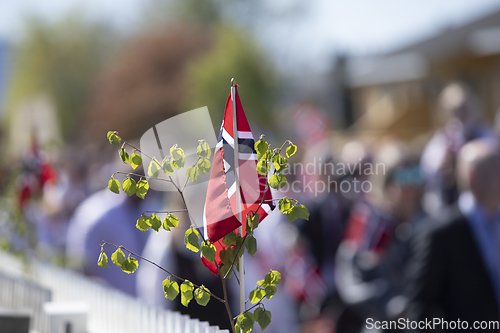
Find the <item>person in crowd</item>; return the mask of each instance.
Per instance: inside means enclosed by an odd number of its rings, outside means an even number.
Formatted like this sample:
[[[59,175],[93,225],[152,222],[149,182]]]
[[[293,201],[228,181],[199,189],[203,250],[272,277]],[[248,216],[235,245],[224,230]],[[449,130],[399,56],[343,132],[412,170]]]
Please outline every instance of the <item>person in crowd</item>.
[[[343,332],[359,332],[362,328],[367,317],[383,319],[398,318],[405,308],[406,300],[404,296],[405,280],[403,273],[410,255],[409,241],[420,228],[420,222],[423,215],[420,202],[423,185],[423,180],[417,157],[408,152],[408,148],[401,143],[392,143],[383,148],[374,164],[385,167],[385,171],[376,173],[370,178],[373,184],[372,192],[363,200],[358,202],[352,211],[343,240],[339,247],[336,257],[336,279],[338,293],[346,308],[337,322],[337,330]]]
[[[122,245],[137,254],[141,254],[146,243],[148,234],[140,231],[136,228],[136,222],[143,212],[153,210],[160,206],[157,194],[153,191],[143,200],[136,196],[129,197],[125,193],[115,194],[106,188],[91,195],[77,208],[74,215],[69,224],[67,235],[67,250],[66,250],[68,265],[81,270],[84,274],[133,296],[137,296],[136,287],[136,274],[125,274],[121,269],[110,263],[110,267],[104,268],[98,266],[97,261],[101,249],[100,245],[105,241],[117,245]],[[111,254],[117,249],[108,245],[104,249],[108,255],[109,262],[111,260]]]
[[[412,277],[410,292],[410,305],[408,313],[411,320],[442,320],[466,323],[468,330],[472,330],[475,321],[498,321],[500,317],[500,199],[500,153],[498,139],[476,139],[465,145],[461,150],[458,157],[458,184],[461,193],[457,205],[443,209],[437,216],[430,218],[429,229],[419,237],[415,243],[415,255],[408,276]],[[449,326],[437,326],[433,328],[445,332],[454,328]],[[498,332],[499,327],[486,327],[491,331]]]
[[[421,160],[421,167],[428,182],[423,201],[424,209],[429,213],[433,213],[447,205],[453,204],[458,198],[455,175],[456,159],[457,153],[464,144],[471,140],[478,138],[486,138],[495,136],[492,129],[483,122],[476,97],[469,88],[462,84],[454,82],[444,88],[438,99],[438,109],[441,120],[444,124],[432,137],[424,149]]]

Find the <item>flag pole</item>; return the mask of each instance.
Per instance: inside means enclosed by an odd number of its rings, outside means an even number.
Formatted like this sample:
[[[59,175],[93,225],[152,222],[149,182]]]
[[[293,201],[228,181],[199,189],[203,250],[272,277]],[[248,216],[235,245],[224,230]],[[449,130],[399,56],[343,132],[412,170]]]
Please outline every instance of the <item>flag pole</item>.
[[[233,77],[231,80],[231,93],[233,116],[233,127],[234,149],[235,180],[236,190],[236,202],[237,218],[241,225],[239,228],[239,234],[243,237],[243,227],[241,208],[241,196],[240,189],[239,168],[238,129],[237,125],[236,92],[236,83]],[[244,276],[244,260],[242,255],[239,259],[239,286],[240,312],[245,312],[245,299]]]

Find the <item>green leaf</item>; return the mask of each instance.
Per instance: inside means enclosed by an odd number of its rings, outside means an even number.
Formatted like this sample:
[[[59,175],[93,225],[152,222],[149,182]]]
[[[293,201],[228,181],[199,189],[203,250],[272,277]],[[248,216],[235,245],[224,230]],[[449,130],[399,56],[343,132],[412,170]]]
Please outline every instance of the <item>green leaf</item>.
[[[248,312],[246,312],[238,317],[237,322],[242,332],[245,333],[251,332],[253,329],[254,320],[251,317],[252,314]]]
[[[197,303],[202,306],[206,306],[208,303],[210,299],[210,296],[208,288],[207,288],[202,285],[201,288],[197,288],[194,293],[194,297]]]
[[[254,318],[257,322],[261,328],[262,331],[266,329],[271,322],[271,313],[270,311],[264,310],[260,307],[258,307],[254,312]]]
[[[210,158],[211,154],[211,150],[207,142],[203,140],[201,140],[197,148],[197,155],[203,158],[207,158],[206,159]]]
[[[222,263],[226,263],[230,261],[229,255],[227,250],[226,249],[222,249],[219,253],[220,259]]]
[[[255,149],[257,153],[257,159],[260,161],[266,154],[268,150],[269,146],[267,142],[262,140],[258,140],[255,144]]]
[[[302,219],[307,220],[309,219],[309,213],[307,209],[304,205],[298,205],[300,206],[296,206],[296,208],[295,208],[297,212],[297,217]]]
[[[281,212],[286,215],[287,213],[291,211],[294,206],[292,201],[291,200],[286,198],[283,198],[279,200],[279,204],[278,205],[280,212]]]
[[[260,219],[260,215],[257,213],[255,213],[252,217],[251,214],[247,214],[246,232],[249,233],[251,233],[258,227]]]
[[[286,155],[288,158],[292,156],[296,153],[297,149],[297,146],[293,144],[291,144],[286,150]]]
[[[122,263],[121,267],[122,271],[123,271],[128,274],[134,273],[137,268],[138,268],[139,264],[137,259],[130,257]]]
[[[186,231],[184,240],[185,242],[186,248],[194,252],[198,252],[200,250],[199,239],[200,238],[199,234],[197,230],[193,228],[191,228]]]
[[[273,161],[273,165],[278,173],[279,172],[283,171],[287,166],[288,164],[288,162],[286,158],[281,156],[278,154],[277,153],[275,160]]]
[[[119,152],[119,154],[121,158],[124,163],[130,162],[130,158],[128,154],[124,148],[121,148]]]
[[[168,160],[165,158],[162,163],[162,168],[165,173],[167,176],[171,176],[175,170],[174,167],[173,162]]]
[[[161,170],[159,163],[155,160],[157,159],[152,159],[149,165],[148,172],[148,176],[153,178],[157,178],[159,176],[160,168]]]
[[[141,155],[135,153],[134,152],[130,158],[130,162],[133,169],[135,169],[139,166],[142,165],[142,159]]]
[[[111,178],[108,184],[108,189],[113,192],[117,194],[119,194],[120,190],[120,183],[117,179],[113,178]]]
[[[101,267],[106,268],[104,267],[109,267],[108,262],[108,258],[106,254],[102,249],[101,251],[98,260],[98,265]]]
[[[292,206],[290,210],[286,213],[285,214],[289,221],[290,222],[292,222],[298,218],[298,211],[296,206]]]
[[[236,233],[232,232],[228,234],[222,239],[223,244],[227,246],[228,247],[230,247],[236,244],[238,239],[238,235]]]
[[[208,241],[204,241],[203,240],[201,249],[203,257],[205,257],[208,261],[213,262],[215,261],[216,254],[216,250],[215,246]]]
[[[137,184],[136,194],[138,198],[144,199],[148,191],[149,187],[149,185],[147,181],[145,180],[140,180]]]
[[[171,279],[167,278],[161,283],[163,283],[163,287],[165,295],[166,298],[170,300],[174,300],[177,296],[179,293],[179,288],[178,283],[174,281],[170,281],[170,280]]]
[[[275,174],[270,177],[268,181],[270,186],[274,189],[278,190],[279,189],[280,189],[286,185],[287,181],[286,177],[280,174]]]
[[[119,247],[112,255],[111,257],[112,261],[116,266],[121,267],[122,265],[126,260],[126,258],[123,252]]]
[[[182,283],[180,288],[181,292],[181,304],[187,307],[189,303],[193,298],[193,293],[194,287],[192,283],[187,280]]]
[[[253,256],[257,251],[257,243],[256,239],[252,236],[248,236],[246,240],[245,241],[245,246],[247,250],[248,253],[253,257]]]
[[[150,216],[141,215],[141,217],[137,220],[136,227],[138,229],[141,231],[145,232],[150,229],[150,224],[148,223],[149,217]]]
[[[157,233],[158,232],[162,225],[162,223],[160,219],[161,218],[154,214],[152,214],[149,220],[149,224],[153,230],[154,229]]]
[[[271,285],[276,285],[280,283],[281,279],[281,274],[279,271],[275,270],[271,270],[266,276],[265,279],[268,280]]]
[[[190,166],[186,171],[186,174],[187,178],[193,182],[196,182],[198,179],[200,174],[198,168],[194,166]]]
[[[172,230],[169,228],[174,228],[178,226],[179,222],[179,219],[175,216],[171,214],[168,214],[165,218],[163,222],[163,228],[168,231]]]
[[[269,165],[268,163],[264,158],[257,163],[256,169],[258,173],[266,177],[269,170]]]
[[[129,177],[125,179],[122,184],[122,187],[125,193],[126,193],[130,196],[131,196],[136,193],[137,185],[136,181],[133,179]]]
[[[271,299],[276,293],[276,287],[274,285],[270,285],[265,288],[265,294],[267,299]]]
[[[250,292],[249,299],[253,304],[255,304],[262,300],[265,296],[265,291],[262,289],[259,288],[255,289]]]
[[[198,169],[201,174],[205,174],[209,172],[211,167],[211,162],[207,159],[203,158],[199,160],[197,164]]]
[[[170,154],[172,158],[174,165],[177,169],[179,169],[184,166],[185,162],[185,157],[183,149],[179,148],[177,148],[177,145],[175,145],[170,148]]]
[[[107,133],[107,137],[109,141],[112,145],[116,145],[117,146],[121,144],[121,139],[114,131],[110,131]]]

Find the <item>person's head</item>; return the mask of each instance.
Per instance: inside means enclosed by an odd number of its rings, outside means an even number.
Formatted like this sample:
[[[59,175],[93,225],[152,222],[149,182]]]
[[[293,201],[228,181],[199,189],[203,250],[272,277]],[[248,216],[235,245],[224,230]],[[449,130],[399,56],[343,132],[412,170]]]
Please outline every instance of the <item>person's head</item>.
[[[470,191],[474,196],[479,205],[492,212],[500,208],[500,151],[498,141],[493,139],[478,139],[470,142],[463,147],[459,153],[458,168],[458,183],[460,191]]]
[[[445,121],[453,119],[459,120],[464,125],[470,122],[478,116],[478,109],[473,95],[467,87],[459,83],[451,83],[444,88],[439,97],[438,104],[439,109]]]
[[[392,142],[381,149],[377,158],[377,163],[382,163],[385,167],[385,171],[383,175],[379,175],[378,184],[380,191],[379,195],[382,199],[380,202],[390,215],[402,222],[409,220],[420,208],[422,191],[424,180],[420,169],[418,156],[412,153],[407,145],[400,142]]]

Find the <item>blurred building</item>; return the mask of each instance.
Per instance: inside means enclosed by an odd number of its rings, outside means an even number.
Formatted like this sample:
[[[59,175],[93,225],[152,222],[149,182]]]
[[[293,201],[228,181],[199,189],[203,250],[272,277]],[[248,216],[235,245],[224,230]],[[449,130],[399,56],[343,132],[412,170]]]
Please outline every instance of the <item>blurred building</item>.
[[[436,110],[436,99],[442,88],[451,81],[458,80],[468,85],[477,96],[484,117],[490,122],[500,105],[500,10],[460,26],[450,28],[432,37],[391,52],[374,57],[359,59],[350,59],[346,65],[353,104],[353,116],[354,122],[351,128],[357,133],[370,139],[376,139],[386,135],[395,135],[403,139],[411,139],[438,126],[439,122]]]

